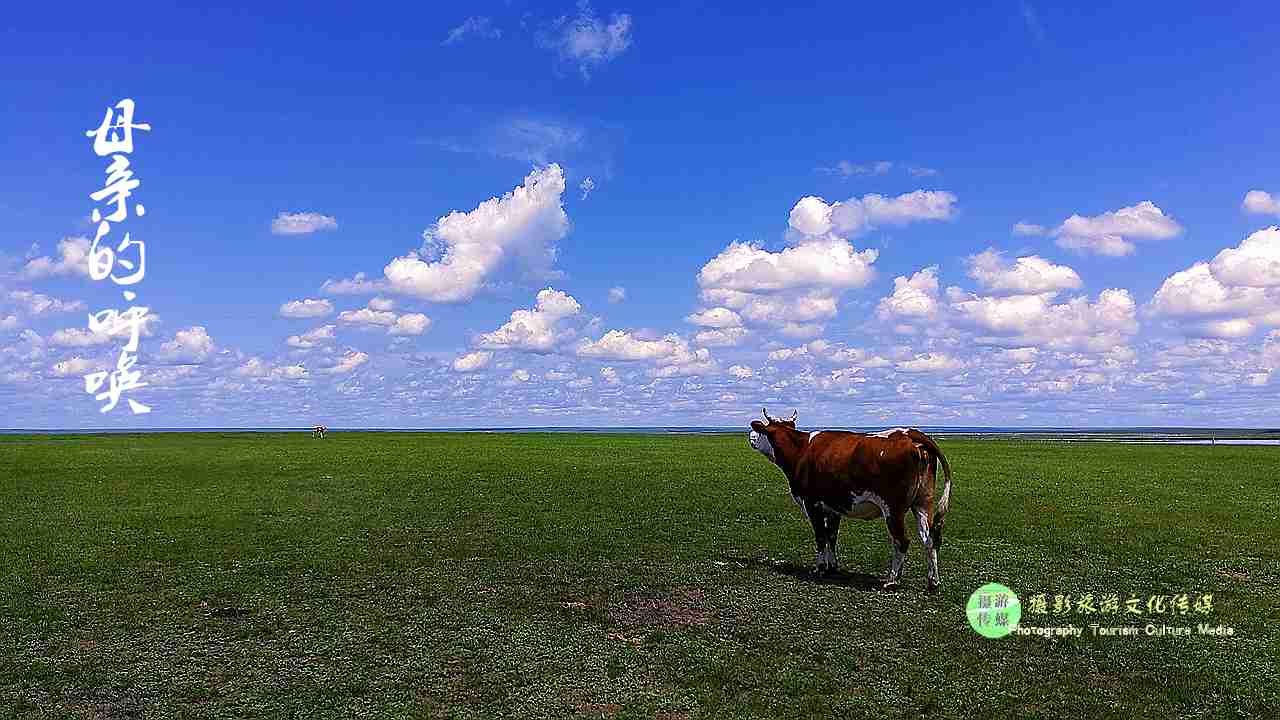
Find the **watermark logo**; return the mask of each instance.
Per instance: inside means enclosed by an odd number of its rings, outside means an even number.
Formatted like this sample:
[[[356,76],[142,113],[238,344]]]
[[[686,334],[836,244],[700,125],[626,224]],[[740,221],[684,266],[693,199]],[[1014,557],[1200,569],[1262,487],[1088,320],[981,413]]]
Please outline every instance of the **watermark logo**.
[[[1018,625],[1021,618],[1021,604],[1016,594],[1006,586],[998,583],[988,583],[972,593],[969,599],[966,612],[970,624],[977,633],[988,638],[999,638],[1009,635]]]

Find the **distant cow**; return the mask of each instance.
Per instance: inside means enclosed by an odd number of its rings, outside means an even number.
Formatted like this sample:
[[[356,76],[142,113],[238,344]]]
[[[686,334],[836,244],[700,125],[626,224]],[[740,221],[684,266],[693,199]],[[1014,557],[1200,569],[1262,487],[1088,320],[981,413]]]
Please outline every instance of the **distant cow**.
[[[327,427],[322,425],[318,425],[313,428],[313,437],[316,437],[322,439],[324,438],[327,431]]]
[[[898,586],[909,545],[905,525],[906,512],[914,512],[928,567],[926,590],[934,593],[940,585],[937,560],[951,488],[951,469],[938,444],[919,430],[899,428],[872,434],[825,430],[809,432],[795,430],[796,414],[784,421],[771,417],[764,411],[766,422],[751,422],[750,445],[782,469],[789,482],[791,495],[813,526],[817,551],[815,566],[820,573],[836,569],[838,564],[836,544],[841,517],[886,520],[894,556],[884,587]],[[945,473],[945,483],[939,497],[934,493],[939,462]]]

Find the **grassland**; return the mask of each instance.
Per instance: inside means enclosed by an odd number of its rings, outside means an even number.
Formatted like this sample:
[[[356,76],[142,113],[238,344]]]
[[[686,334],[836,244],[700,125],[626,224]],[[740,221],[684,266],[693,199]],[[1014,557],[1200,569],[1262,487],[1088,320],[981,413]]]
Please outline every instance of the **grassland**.
[[[810,576],[811,538],[778,473],[739,436],[336,434],[321,442],[301,433],[0,437],[0,716],[25,718],[422,717],[614,717],[619,718],[790,717],[1280,718],[1280,527],[1277,508],[1280,450],[1262,447],[1191,447],[944,441],[957,478],[942,557],[943,592],[926,597],[918,543],[912,547],[904,589],[887,594],[874,586],[890,558],[884,527],[874,522],[847,523],[840,540],[844,575],[824,581]],[[1234,637],[982,638],[969,628],[963,611],[970,592],[988,581],[1004,582],[1021,595],[1214,593],[1210,622],[1234,627]],[[1107,622],[1193,624],[1196,619],[1149,616]],[[1040,623],[1098,622],[1077,614]]]

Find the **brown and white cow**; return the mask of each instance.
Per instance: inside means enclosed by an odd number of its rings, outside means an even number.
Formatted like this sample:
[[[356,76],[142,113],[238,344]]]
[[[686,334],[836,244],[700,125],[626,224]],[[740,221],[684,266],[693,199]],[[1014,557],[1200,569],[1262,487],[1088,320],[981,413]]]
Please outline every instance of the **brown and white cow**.
[[[796,414],[785,420],[770,417],[765,410],[765,422],[751,422],[750,444],[781,469],[789,481],[791,495],[812,525],[817,553],[814,564],[819,572],[834,571],[838,564],[836,544],[841,517],[886,520],[894,557],[884,584],[886,588],[898,586],[909,545],[905,524],[906,512],[914,513],[927,564],[927,592],[935,592],[940,584],[937,559],[951,488],[951,469],[939,446],[920,430],[899,428],[871,434],[826,430],[805,432],[795,429]],[[934,496],[939,462],[946,476],[940,495]]]

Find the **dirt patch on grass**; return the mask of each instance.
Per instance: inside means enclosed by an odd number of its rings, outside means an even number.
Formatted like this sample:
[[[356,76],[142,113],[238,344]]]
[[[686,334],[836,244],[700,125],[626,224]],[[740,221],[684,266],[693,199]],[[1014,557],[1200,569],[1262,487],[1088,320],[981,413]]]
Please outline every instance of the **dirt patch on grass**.
[[[629,598],[620,603],[612,605],[606,613],[609,620],[625,628],[646,627],[668,629],[675,629],[706,625],[712,621],[712,613],[706,608],[705,595],[702,589],[693,587],[677,587],[664,595],[656,597]]]

